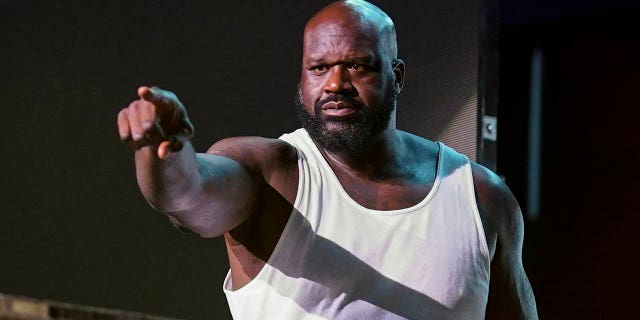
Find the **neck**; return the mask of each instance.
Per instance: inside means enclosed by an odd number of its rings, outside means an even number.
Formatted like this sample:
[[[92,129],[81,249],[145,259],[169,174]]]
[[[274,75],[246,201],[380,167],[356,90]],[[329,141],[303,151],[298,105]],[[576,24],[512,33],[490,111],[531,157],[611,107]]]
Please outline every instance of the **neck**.
[[[397,168],[402,168],[402,161],[405,147],[404,143],[394,125],[390,124],[372,143],[366,150],[357,155],[348,154],[337,151],[331,151],[318,146],[319,149],[329,164],[336,170],[363,177],[374,179],[384,179],[395,176]]]

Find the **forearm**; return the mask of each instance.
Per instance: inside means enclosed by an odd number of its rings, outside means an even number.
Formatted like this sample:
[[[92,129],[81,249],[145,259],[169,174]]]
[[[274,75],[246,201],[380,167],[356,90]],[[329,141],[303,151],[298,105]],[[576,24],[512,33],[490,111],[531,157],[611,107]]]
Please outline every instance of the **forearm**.
[[[538,319],[537,309],[534,294],[532,288],[528,279],[526,275],[523,271],[520,277],[520,281],[516,285],[516,294],[519,298],[516,302],[521,313],[521,319],[534,320]]]
[[[155,146],[146,146],[137,150],[135,154],[136,172],[138,184],[143,195],[152,207],[163,212],[170,212],[188,210],[196,204],[196,200],[201,192],[201,180],[200,167],[193,147],[189,141],[185,139],[182,149],[165,159],[159,159]]]
[[[154,208],[167,214],[181,227],[187,228],[204,237],[215,237],[235,227],[247,218],[251,211],[255,192],[251,177],[245,169],[235,161],[223,156],[207,154],[196,154],[189,142],[185,141],[183,149],[162,160],[157,157],[151,148],[147,150],[141,149],[136,152],[136,162],[138,182],[143,194],[147,200]]]
[[[486,312],[486,319],[512,319],[533,320],[538,318],[534,295],[529,281],[523,269],[515,270],[513,274],[504,273],[504,270],[494,268],[492,271],[488,304]]]

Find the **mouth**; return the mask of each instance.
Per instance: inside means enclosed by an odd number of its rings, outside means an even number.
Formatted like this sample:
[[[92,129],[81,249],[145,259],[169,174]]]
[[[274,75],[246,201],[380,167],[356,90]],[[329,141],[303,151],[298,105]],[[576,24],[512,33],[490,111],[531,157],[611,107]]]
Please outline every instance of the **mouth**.
[[[358,112],[359,108],[360,107],[356,106],[348,102],[342,101],[332,102],[328,102],[321,106],[321,110],[322,114],[329,116],[338,117],[347,116],[352,114]]]

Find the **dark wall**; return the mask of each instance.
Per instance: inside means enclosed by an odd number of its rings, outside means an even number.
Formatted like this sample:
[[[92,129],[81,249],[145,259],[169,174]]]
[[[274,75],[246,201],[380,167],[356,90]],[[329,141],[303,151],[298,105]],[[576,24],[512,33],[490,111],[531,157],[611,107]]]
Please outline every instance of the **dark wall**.
[[[196,1],[105,1],[0,1],[0,40],[1,46],[0,95],[2,99],[2,213],[0,217],[0,292],[191,319],[209,319],[229,316],[221,285],[228,267],[222,239],[203,239],[177,232],[162,215],[153,211],[140,195],[135,182],[132,152],[119,142],[116,127],[116,113],[133,100],[138,85],[155,85],[175,91],[187,107],[197,130],[193,144],[201,151],[220,138],[237,135],[258,135],[274,137],[297,127],[292,104],[299,73],[302,28],[306,20],[326,1],[286,1],[286,5],[273,6],[270,2],[248,1]],[[397,1],[381,4],[397,22],[401,54],[408,67],[407,84],[400,98],[399,127],[435,138],[452,121],[442,114],[455,115],[466,106],[475,114],[477,49],[477,5],[475,1]],[[475,142],[474,128],[468,138]]]
[[[541,319],[631,319],[635,313],[638,282],[637,227],[640,223],[638,202],[640,174],[637,164],[640,159],[640,144],[637,136],[640,111],[637,96],[637,83],[640,76],[640,39],[636,22],[640,9],[639,4],[629,5],[621,1],[601,2],[587,1],[585,7],[574,3],[575,8],[564,6],[554,13],[555,3],[522,1],[520,10],[514,14],[508,7],[503,10],[504,25],[501,31],[500,96],[499,113],[501,134],[498,145],[498,167],[522,205],[527,202],[526,160],[529,93],[529,74],[532,52],[536,47],[543,53],[543,117],[540,215],[537,220],[527,221],[524,260],[536,295]],[[544,13],[537,18],[530,16],[526,19],[519,15],[525,12],[531,14],[534,9]]]

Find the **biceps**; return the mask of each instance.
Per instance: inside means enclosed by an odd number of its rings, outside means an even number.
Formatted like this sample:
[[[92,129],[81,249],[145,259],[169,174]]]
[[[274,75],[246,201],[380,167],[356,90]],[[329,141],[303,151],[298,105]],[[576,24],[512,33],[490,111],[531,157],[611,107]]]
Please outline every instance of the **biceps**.
[[[523,227],[521,213],[514,214],[512,222],[508,228],[505,228],[504,233],[498,236],[497,246],[495,255],[491,265],[491,274],[489,303],[487,307],[487,319],[537,319],[537,314],[534,295],[529,281],[524,269],[522,261]]]

